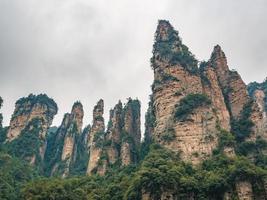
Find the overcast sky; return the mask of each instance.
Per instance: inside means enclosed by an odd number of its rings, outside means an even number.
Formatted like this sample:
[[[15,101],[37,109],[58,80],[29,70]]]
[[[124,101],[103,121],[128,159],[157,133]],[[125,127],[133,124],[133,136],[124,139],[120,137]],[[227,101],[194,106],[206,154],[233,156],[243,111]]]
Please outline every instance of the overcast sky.
[[[106,122],[109,109],[115,105],[120,98],[125,103],[127,97],[138,98],[142,101],[142,116],[146,110],[153,77],[153,73],[150,67],[150,60],[155,31],[158,19],[168,19],[179,32],[184,42],[196,56],[200,60],[208,60],[214,45],[220,44],[226,54],[230,68],[238,70],[246,83],[253,81],[262,81],[267,75],[267,0],[261,0],[149,0],[31,0],[0,0],[0,95],[4,100],[2,111],[4,115],[4,124],[8,125],[16,100],[31,93],[37,94],[45,93],[57,102],[59,111],[52,124],[59,125],[65,112],[69,112],[74,101],[80,100],[84,106],[85,114],[84,123],[89,124],[92,119],[92,109],[99,98],[103,98],[105,102],[105,112]]]

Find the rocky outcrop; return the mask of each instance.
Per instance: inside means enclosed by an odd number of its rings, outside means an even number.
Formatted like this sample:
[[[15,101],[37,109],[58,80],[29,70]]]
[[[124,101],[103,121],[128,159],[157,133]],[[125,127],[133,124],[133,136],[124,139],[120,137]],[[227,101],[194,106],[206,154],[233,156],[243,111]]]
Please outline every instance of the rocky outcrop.
[[[214,107],[218,121],[218,125],[225,130],[230,131],[230,115],[224,100],[224,98],[217,75],[214,69],[209,62],[207,63],[202,63],[201,67],[200,67],[202,82],[203,87],[203,91],[209,98],[212,102],[212,104]]]
[[[106,133],[104,129],[103,108],[103,100],[100,100],[94,110],[94,119],[92,128],[90,132],[88,141],[90,152],[90,156],[88,165],[87,174],[96,173],[100,175],[104,175],[108,167],[115,164],[118,165],[126,166],[137,162],[137,152],[140,145],[141,138],[140,123],[140,102],[137,100],[133,100],[129,98],[127,103],[124,107],[120,101],[118,103],[114,108],[110,110],[110,117]]]
[[[250,182],[246,181],[241,181],[236,183],[236,187],[237,195],[239,200],[253,200],[253,195],[252,186]]]
[[[80,102],[76,102],[73,106],[71,112],[72,113],[66,113],[60,127],[58,129],[55,135],[55,140],[51,146],[49,147],[53,150],[54,158],[52,161],[51,165],[52,170],[51,171],[51,175],[58,174],[62,176],[63,177],[65,177],[69,175],[70,169],[71,164],[75,162],[75,157],[77,149],[77,140],[78,140],[80,135],[81,135],[82,126],[82,122],[84,114],[83,107],[81,103]]]
[[[118,147],[119,146],[120,146],[121,141],[121,137],[123,125],[123,117],[122,119],[123,111],[123,107],[121,102],[119,101],[117,105],[115,105],[114,109],[111,109],[110,112],[110,117],[107,130],[107,135],[106,139],[111,142],[110,143],[110,144],[107,148],[108,159],[110,164],[113,164],[119,159],[120,151]]]
[[[121,150],[120,152],[122,165],[125,166],[130,165],[128,164],[136,163],[138,158],[137,157],[137,151],[140,146],[141,137],[140,124],[140,102],[137,100],[133,100],[130,98],[125,106],[123,110],[123,117],[124,121],[123,126],[123,131],[121,134]]]
[[[224,100],[227,106],[230,113],[232,124],[233,126],[236,121],[240,120],[244,120],[244,118],[248,118],[245,120],[249,120],[254,124],[251,128],[250,134],[244,139],[255,141],[257,136],[261,136],[263,132],[262,125],[263,115],[258,106],[257,103],[252,100],[248,93],[246,84],[243,81],[240,76],[236,71],[230,70],[227,64],[227,60],[225,55],[220,46],[215,46],[210,59],[211,66],[215,69],[216,74],[221,88],[224,96]],[[249,116],[244,116],[248,109],[251,109]],[[235,127],[231,127],[233,132],[236,132]]]
[[[28,97],[22,98],[17,101],[15,106],[15,110],[12,116],[9,127],[7,133],[7,137],[6,141],[14,149],[16,149],[16,146],[19,146],[23,144],[27,144],[32,145],[32,150],[26,150],[30,147],[23,147],[27,153],[25,151],[25,155],[17,155],[27,161],[32,165],[37,165],[41,170],[47,144],[46,140],[46,136],[48,129],[52,122],[54,116],[57,112],[57,106],[53,99],[49,98],[46,94],[34,95],[30,94]],[[30,144],[33,140],[35,144]],[[28,155],[25,157],[26,153]]]
[[[157,30],[156,34],[152,60],[152,66],[154,70],[154,83],[152,87],[153,93],[153,107],[156,119],[153,136],[155,140],[172,150],[176,151],[180,151],[183,159],[189,161],[196,163],[210,155],[212,151],[217,145],[217,140],[216,136],[217,132],[216,125],[217,117],[212,106],[201,106],[188,115],[186,120],[176,120],[174,114],[176,107],[180,105],[181,100],[191,94],[203,94],[202,80],[197,67],[197,62],[186,46],[182,44],[178,34],[168,22],[164,21],[160,21]],[[164,141],[165,136],[169,137],[172,134],[172,140]],[[225,126],[227,127],[228,122],[225,122]],[[220,115],[222,119],[224,116]],[[213,85],[215,88],[217,85]]]
[[[7,141],[11,141],[18,137],[23,129],[24,129],[31,120],[35,118],[39,118],[43,119],[43,122],[42,127],[43,131],[40,136],[40,137],[44,139],[46,134],[47,130],[51,124],[54,116],[57,112],[57,106],[55,102],[44,94],[36,95],[38,96],[30,94],[28,97],[19,99],[16,103],[14,112],[11,119],[7,135]]]
[[[261,117],[262,119],[261,123],[262,123],[258,131],[261,134],[259,134],[263,139],[267,140],[267,125],[266,108],[266,95],[263,89],[257,89],[253,92],[252,97],[254,98],[260,112],[261,113],[262,113]],[[254,116],[257,120],[258,115]]]
[[[98,168],[105,167],[100,165],[103,163],[100,163],[102,157],[101,156],[103,151],[102,150],[102,142],[104,139],[104,135],[105,127],[103,115],[104,111],[104,102],[102,99],[97,102],[97,104],[94,108],[93,113],[93,120],[92,127],[89,134],[88,141],[89,154],[90,154],[87,171],[88,176],[89,175],[93,173],[98,171]],[[105,170],[106,169],[101,169],[101,173],[103,174]]]

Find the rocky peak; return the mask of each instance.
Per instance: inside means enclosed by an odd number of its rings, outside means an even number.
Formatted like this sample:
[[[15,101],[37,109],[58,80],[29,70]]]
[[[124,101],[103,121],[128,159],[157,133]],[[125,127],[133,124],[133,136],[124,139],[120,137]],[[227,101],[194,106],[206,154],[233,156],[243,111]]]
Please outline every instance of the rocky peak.
[[[172,26],[169,22],[170,21],[164,20],[160,20],[159,19],[158,24],[155,37],[156,41],[167,41],[171,39],[176,35],[170,35],[175,32],[174,28]],[[177,36],[176,38],[178,39],[178,34],[175,36]]]
[[[132,163],[136,163],[137,161],[137,154],[132,152],[137,152],[138,147],[139,149],[141,139],[140,122],[140,104],[139,100],[133,100],[129,97],[128,101],[123,110],[124,116],[124,122],[123,131],[121,137],[121,153],[120,151],[121,157],[122,165],[126,166]]]
[[[10,141],[18,137],[22,131],[32,119],[38,117],[38,118],[42,118],[44,122],[42,126],[43,130],[42,137],[45,138],[45,135],[48,128],[51,124],[54,116],[57,112],[57,106],[53,99],[49,98],[46,94],[34,95],[30,94],[28,97],[22,98],[17,101],[15,106],[15,110],[13,114],[11,119],[10,124],[7,135],[7,140]]]
[[[87,173],[89,175],[93,173],[93,172],[97,172],[103,174],[105,171],[105,167],[99,165],[100,160],[103,150],[100,143],[104,140],[105,131],[105,127],[103,115],[104,111],[104,102],[101,98],[97,103],[93,110],[93,120],[92,127],[89,134],[88,141],[89,153],[90,155],[88,164]]]
[[[118,144],[120,141],[120,136],[122,128],[123,123],[122,120],[123,120],[122,117],[123,107],[121,101],[119,101],[118,104],[115,105],[114,109],[111,109],[110,112],[110,116],[107,131],[107,137],[112,141]]]
[[[104,117],[103,116],[104,110],[104,103],[103,99],[101,99],[96,103],[98,104],[94,107],[93,112],[93,119],[97,121],[101,119],[100,118]]]
[[[189,72],[192,73],[197,73],[198,71],[197,63],[198,63],[193,54],[189,51],[188,47],[183,44],[179,36],[177,31],[173,29],[173,28],[169,22],[164,20],[160,20],[155,34],[155,42],[153,46],[153,56],[151,59],[152,68],[160,74],[166,67],[178,65],[181,66]]]
[[[78,132],[81,133],[82,128],[82,124],[84,113],[82,104],[79,102],[75,102],[72,108],[71,114],[74,120],[76,121]]]
[[[124,131],[130,135],[133,139],[136,145],[139,145],[141,140],[140,120],[140,104],[139,100],[132,100],[130,97],[125,107],[124,108]]]
[[[75,156],[77,148],[76,145],[82,130],[82,125],[84,113],[82,104],[79,102],[75,102],[71,109],[71,113],[67,113],[65,114],[62,122],[55,135],[54,141],[52,141],[49,147],[53,150],[54,158],[50,164],[51,174],[58,174],[64,177],[69,176],[70,167],[75,160]]]
[[[202,83],[203,87],[203,91],[209,98],[212,102],[212,104],[214,107],[216,111],[216,115],[218,119],[218,125],[225,130],[230,131],[230,114],[227,108],[227,106],[225,102],[223,93],[221,89],[220,84],[218,79],[214,68],[212,67],[210,62],[206,62],[208,63],[202,63],[200,66],[200,70]]]

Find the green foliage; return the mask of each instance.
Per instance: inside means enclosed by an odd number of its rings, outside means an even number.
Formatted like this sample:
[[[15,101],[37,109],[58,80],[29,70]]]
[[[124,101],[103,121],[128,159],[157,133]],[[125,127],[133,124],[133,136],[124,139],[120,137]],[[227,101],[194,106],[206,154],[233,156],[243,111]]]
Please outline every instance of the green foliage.
[[[75,162],[71,164],[70,169],[70,174],[73,175],[82,175],[86,174],[87,167],[88,163],[89,156],[87,146],[84,142],[85,139],[84,136],[85,133],[83,131],[83,133],[81,136],[77,134],[75,140],[75,147],[74,147],[76,150],[76,158]],[[84,131],[88,131],[87,129]]]
[[[7,144],[8,151],[11,155],[21,159],[29,161],[34,155],[36,157],[36,161],[34,161],[38,164],[42,164],[39,162],[41,161],[39,153],[39,149],[42,143],[40,136],[42,129],[41,125],[43,124],[42,119],[36,118],[33,119],[33,120],[29,122],[27,126],[23,129],[19,137],[16,139]]]
[[[206,106],[211,104],[211,102],[207,96],[203,94],[189,94],[180,101],[179,105],[176,106],[175,117],[176,120],[185,120],[187,116],[193,112],[193,110],[197,108],[202,106]]]
[[[219,148],[228,147],[226,146],[230,147],[234,147],[235,145],[235,139],[234,135],[224,130],[221,130],[219,137]]]
[[[256,165],[264,168],[267,169],[267,157],[265,154],[265,153],[267,149],[267,141],[261,138],[257,138],[255,142],[251,141],[246,141],[239,144],[238,145],[236,150],[239,155],[251,157],[252,156],[254,156],[255,161]]]
[[[169,23],[170,22],[166,22],[170,28],[168,28],[167,37],[167,39],[161,40],[156,36],[159,35],[159,30],[157,30],[156,35],[155,42],[153,46],[153,57],[151,58],[151,62],[154,69],[156,66],[155,60],[160,59],[167,60],[171,65],[175,65],[179,64],[182,66],[191,73],[193,74],[197,74],[198,72],[198,66],[197,68],[198,62],[194,56],[188,49],[188,47],[183,44],[182,43],[181,39],[178,34]]]
[[[171,190],[175,195],[179,197],[178,199],[185,199],[188,194],[194,194],[194,199],[222,199],[224,193],[227,189],[231,188],[237,179],[254,181],[258,179],[262,179],[267,176],[267,172],[261,168],[257,167],[244,157],[239,157],[232,159],[220,154],[205,161],[203,163],[199,168],[193,168],[192,166],[181,161],[178,156],[171,152],[160,147],[155,147],[150,150],[150,152],[142,163],[140,169],[135,174],[127,191],[125,199],[139,199],[141,194],[142,189],[151,194],[152,194],[154,199],[159,199],[163,191]]]
[[[161,139],[165,142],[168,142],[166,143],[173,141],[176,137],[174,130],[170,129],[172,130],[168,130],[161,135]]]
[[[58,109],[57,105],[53,99],[49,98],[46,94],[42,94],[36,95],[31,94],[27,97],[24,97],[19,99],[16,103],[16,107],[23,106],[21,105],[27,104],[34,105],[38,103],[42,105],[46,105],[49,108],[48,112],[51,110],[49,109],[53,110],[53,114],[56,114]],[[21,113],[26,111],[23,109],[17,109],[15,114],[11,117],[19,116],[17,115],[23,114]],[[50,114],[49,112],[48,114]]]
[[[3,118],[2,113],[0,113],[0,131],[2,127],[2,122]],[[1,109],[3,102],[3,100],[0,95],[0,109]]]
[[[11,157],[10,155],[2,152],[0,152],[0,199],[11,200],[15,200],[19,199],[20,189],[22,185],[23,184],[31,180],[36,177],[37,177],[37,174],[27,163],[16,158]]]
[[[2,107],[3,101],[2,97],[0,95],[0,109]]]
[[[251,100],[245,105],[242,111],[240,119],[236,120],[237,119],[232,119],[231,122],[231,126],[232,130],[231,130],[235,135],[237,141],[240,142],[244,141],[250,134],[254,125],[255,124],[251,121],[250,116],[252,111],[252,107],[253,101]]]
[[[162,80],[163,82],[174,81],[179,81],[177,78],[169,74],[165,73],[163,74],[162,75]]]
[[[202,82],[204,85],[211,85],[210,81],[206,75],[205,74],[205,69],[208,65],[208,62],[204,61],[202,61],[199,66],[200,66],[199,69]]]
[[[105,138],[105,133],[104,131],[100,131],[96,133],[95,134],[93,140],[94,144],[95,142],[95,147],[100,148],[104,146]]]
[[[103,177],[97,175],[78,177],[63,179],[52,178],[46,179],[37,179],[24,185],[22,191],[17,187],[18,195],[21,191],[21,199],[60,199],[78,200],[81,199],[112,200],[134,200],[141,199],[141,192],[145,191],[152,194],[153,198],[159,199],[163,191],[171,191],[180,199],[186,199],[189,195],[193,195],[195,199],[203,200],[210,199],[222,199],[224,192],[233,186],[236,180],[247,180],[254,182],[262,179],[267,176],[266,170],[262,168],[257,167],[244,157],[229,158],[221,154],[219,154],[203,162],[200,166],[195,168],[191,165],[180,160],[179,155],[156,144],[150,145],[148,153],[140,164],[136,166],[129,166],[124,168],[113,166],[108,171]],[[226,133],[225,134],[229,136],[223,136],[222,143],[228,145],[233,138]],[[0,175],[5,169],[1,168],[2,161],[0,155]],[[14,194],[7,188],[5,194]],[[265,146],[265,143],[259,141],[258,146]],[[19,166],[19,163],[11,166]],[[26,177],[29,181],[32,177]],[[104,160],[106,155],[103,155]]]
[[[8,128],[9,127],[3,127],[5,128],[1,127],[3,128],[0,127],[0,152],[1,150],[5,145],[3,143],[5,142],[7,134]]]
[[[261,83],[253,82],[248,85],[247,88],[250,96],[253,97],[255,91],[259,89],[259,90],[263,90],[263,91],[265,95],[265,108],[267,111],[267,79],[266,79]]]

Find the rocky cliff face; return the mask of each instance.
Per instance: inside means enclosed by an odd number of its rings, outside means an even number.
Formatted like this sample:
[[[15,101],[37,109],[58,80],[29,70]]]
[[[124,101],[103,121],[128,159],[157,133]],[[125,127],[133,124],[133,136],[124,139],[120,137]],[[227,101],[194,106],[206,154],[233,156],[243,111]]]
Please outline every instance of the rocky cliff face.
[[[103,123],[100,123],[95,120],[89,136],[90,155],[87,174],[96,173],[104,175],[109,166],[114,164],[119,165],[126,166],[137,162],[137,152],[140,145],[141,136],[140,125],[140,102],[136,100],[129,99],[126,105],[123,107],[120,101],[110,112],[110,117],[108,125],[107,131],[105,132]],[[102,102],[101,100],[94,109],[94,113],[99,113],[93,116],[99,116],[93,119],[101,119],[103,113]],[[93,131],[94,124],[97,125]]]
[[[57,112],[57,107],[56,103],[45,95],[38,95],[36,96],[31,94],[28,97],[19,99],[16,103],[15,110],[10,121],[10,125],[8,129],[6,142],[18,147],[30,141],[30,137],[34,138],[36,145],[34,145],[37,149],[37,155],[35,149],[26,153],[27,155],[24,159],[28,160],[33,166],[37,161],[37,156],[39,165],[43,160],[46,149],[46,134],[48,129],[52,122],[54,116]],[[29,148],[27,147],[19,147],[22,148]]]
[[[76,158],[77,148],[78,142],[77,142],[81,134],[82,128],[82,122],[84,113],[82,104],[79,102],[75,102],[72,108],[71,113],[66,113],[60,127],[58,129],[52,142],[49,147],[54,150],[51,152],[47,152],[47,159],[51,159],[52,161],[50,165],[51,171],[51,175],[58,174],[64,177],[68,176],[70,171],[70,166],[75,162]],[[55,157],[53,159],[49,158],[51,156]]]
[[[57,107],[56,103],[45,95],[38,95],[36,96],[31,94],[28,97],[19,99],[16,103],[14,112],[11,119],[10,124],[7,135],[7,141],[11,141],[19,136],[21,132],[27,125],[31,120],[35,118],[39,118],[43,119],[43,125],[42,123],[43,132],[41,135],[41,137],[45,138],[45,135],[48,128],[51,124],[54,116],[57,112]]]
[[[258,137],[265,137],[265,130],[264,123],[266,105],[264,92],[259,90],[253,91],[254,101],[249,95],[246,85],[236,71],[231,71],[228,66],[226,57],[220,46],[215,46],[210,58],[208,62],[202,62],[199,69],[197,66],[197,62],[186,46],[182,44],[177,32],[173,28],[167,21],[161,20],[157,28],[153,50],[153,56],[151,60],[154,73],[154,82],[152,86],[152,96],[146,116],[146,138],[152,138],[159,143],[173,151],[179,152],[183,160],[197,164],[209,157],[218,146],[219,139],[224,131],[232,131],[239,142],[247,141],[251,141],[255,142]],[[236,183],[236,189],[239,199],[253,199],[252,184],[248,181],[244,180]],[[225,146],[222,151],[228,156],[232,158],[236,157],[235,150],[235,146]],[[148,198],[146,193],[144,199]]]
[[[224,100],[228,108],[232,121],[232,132],[243,132],[236,129],[235,124],[245,120],[250,120],[252,123],[251,127],[246,129],[251,129],[249,134],[245,137],[243,139],[255,141],[257,137],[262,135],[263,131],[262,126],[263,114],[261,110],[259,109],[258,104],[254,101],[252,99],[249,95],[246,84],[243,81],[240,76],[236,71],[230,70],[227,64],[227,60],[225,55],[220,46],[215,46],[211,56],[210,62],[216,73],[224,96]],[[248,116],[246,116],[246,112],[249,110]]]
[[[123,117],[124,121],[123,126],[123,131],[121,134],[121,150],[120,152],[122,165],[125,166],[130,165],[128,164],[136,163],[138,158],[137,157],[138,148],[140,147],[141,136],[140,125],[140,101],[136,100],[129,99],[123,111],[124,116]]]
[[[262,113],[262,124],[261,128],[259,132],[260,132],[259,136],[266,140],[267,138],[267,120],[266,115],[267,101],[266,97],[267,93],[267,81],[265,80],[264,82],[260,83],[254,82],[249,84],[248,86],[248,90],[250,95],[255,101],[258,106],[259,111]]]
[[[160,20],[156,33],[152,62],[152,66],[154,70],[154,82],[152,87],[153,93],[153,104],[156,121],[153,134],[155,139],[157,141],[170,149],[181,152],[181,155],[185,160],[197,163],[202,159],[210,155],[212,151],[216,146],[217,142],[216,134],[217,134],[216,124],[217,118],[212,106],[201,105],[188,114],[187,118],[182,120],[175,119],[175,111],[179,105],[182,99],[186,98],[189,94],[203,94],[202,82],[197,65],[197,62],[186,46],[182,44],[178,34],[168,22]]]
[[[104,102],[102,99],[97,102],[97,104],[94,108],[93,113],[93,120],[92,127],[90,131],[88,140],[89,154],[90,155],[88,164],[87,173],[89,175],[95,172],[102,174],[105,172],[105,169],[100,168],[104,166],[100,163],[102,152],[101,146],[104,139],[104,135],[105,127],[103,115],[104,111]]]

